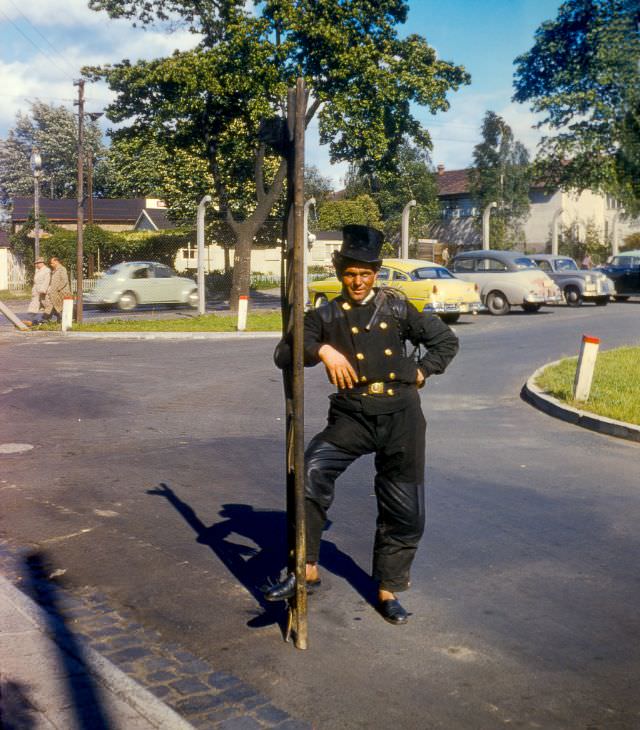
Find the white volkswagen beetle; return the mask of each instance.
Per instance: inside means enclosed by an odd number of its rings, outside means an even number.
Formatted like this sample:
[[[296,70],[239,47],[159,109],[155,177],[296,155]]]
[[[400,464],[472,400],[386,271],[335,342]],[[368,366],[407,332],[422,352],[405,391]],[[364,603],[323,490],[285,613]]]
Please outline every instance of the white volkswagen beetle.
[[[194,308],[198,306],[198,294],[195,282],[191,279],[179,276],[166,265],[155,262],[136,261],[134,262],[124,262],[110,267],[98,281],[94,289],[82,297],[85,303],[107,308],[117,305],[122,311],[130,311],[140,304],[185,304]]]

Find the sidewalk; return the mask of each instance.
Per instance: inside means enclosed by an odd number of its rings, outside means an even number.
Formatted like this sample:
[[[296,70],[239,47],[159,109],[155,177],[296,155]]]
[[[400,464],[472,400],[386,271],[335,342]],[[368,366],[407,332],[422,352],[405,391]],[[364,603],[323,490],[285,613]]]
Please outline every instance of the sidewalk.
[[[75,639],[60,616],[46,612],[4,578],[0,576],[0,728],[68,729],[151,730],[155,728],[186,730],[193,727],[152,694],[130,678],[109,661]]]

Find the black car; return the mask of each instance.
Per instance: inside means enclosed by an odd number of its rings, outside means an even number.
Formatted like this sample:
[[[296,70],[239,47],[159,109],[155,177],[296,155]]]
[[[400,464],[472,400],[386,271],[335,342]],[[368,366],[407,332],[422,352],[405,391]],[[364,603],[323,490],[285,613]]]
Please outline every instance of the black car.
[[[598,267],[598,269],[614,282],[616,293],[615,299],[618,301],[626,301],[630,296],[640,297],[640,250],[634,251],[627,251],[613,257],[611,261]]]

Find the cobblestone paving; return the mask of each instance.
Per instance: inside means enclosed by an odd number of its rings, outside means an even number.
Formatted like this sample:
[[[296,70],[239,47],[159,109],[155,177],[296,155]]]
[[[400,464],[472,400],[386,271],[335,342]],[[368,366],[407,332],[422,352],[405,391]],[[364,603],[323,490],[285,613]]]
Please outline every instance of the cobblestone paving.
[[[216,669],[178,645],[162,643],[159,634],[143,627],[122,611],[115,611],[101,593],[87,589],[72,592],[61,588],[39,566],[28,570],[29,552],[0,542],[0,569],[4,575],[45,609],[63,619],[76,638],[106,657],[128,675],[161,699],[197,728],[221,730],[259,730],[274,728],[281,730],[311,730],[311,725],[293,718],[287,713],[272,704],[268,698],[235,676]]]

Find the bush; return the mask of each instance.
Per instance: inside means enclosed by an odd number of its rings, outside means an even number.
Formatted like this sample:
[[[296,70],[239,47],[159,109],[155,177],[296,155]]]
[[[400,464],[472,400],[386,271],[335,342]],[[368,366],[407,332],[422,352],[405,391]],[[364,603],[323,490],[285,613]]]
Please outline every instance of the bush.
[[[624,239],[624,243],[621,248],[622,251],[629,250],[633,250],[640,249],[640,232],[628,235]]]

